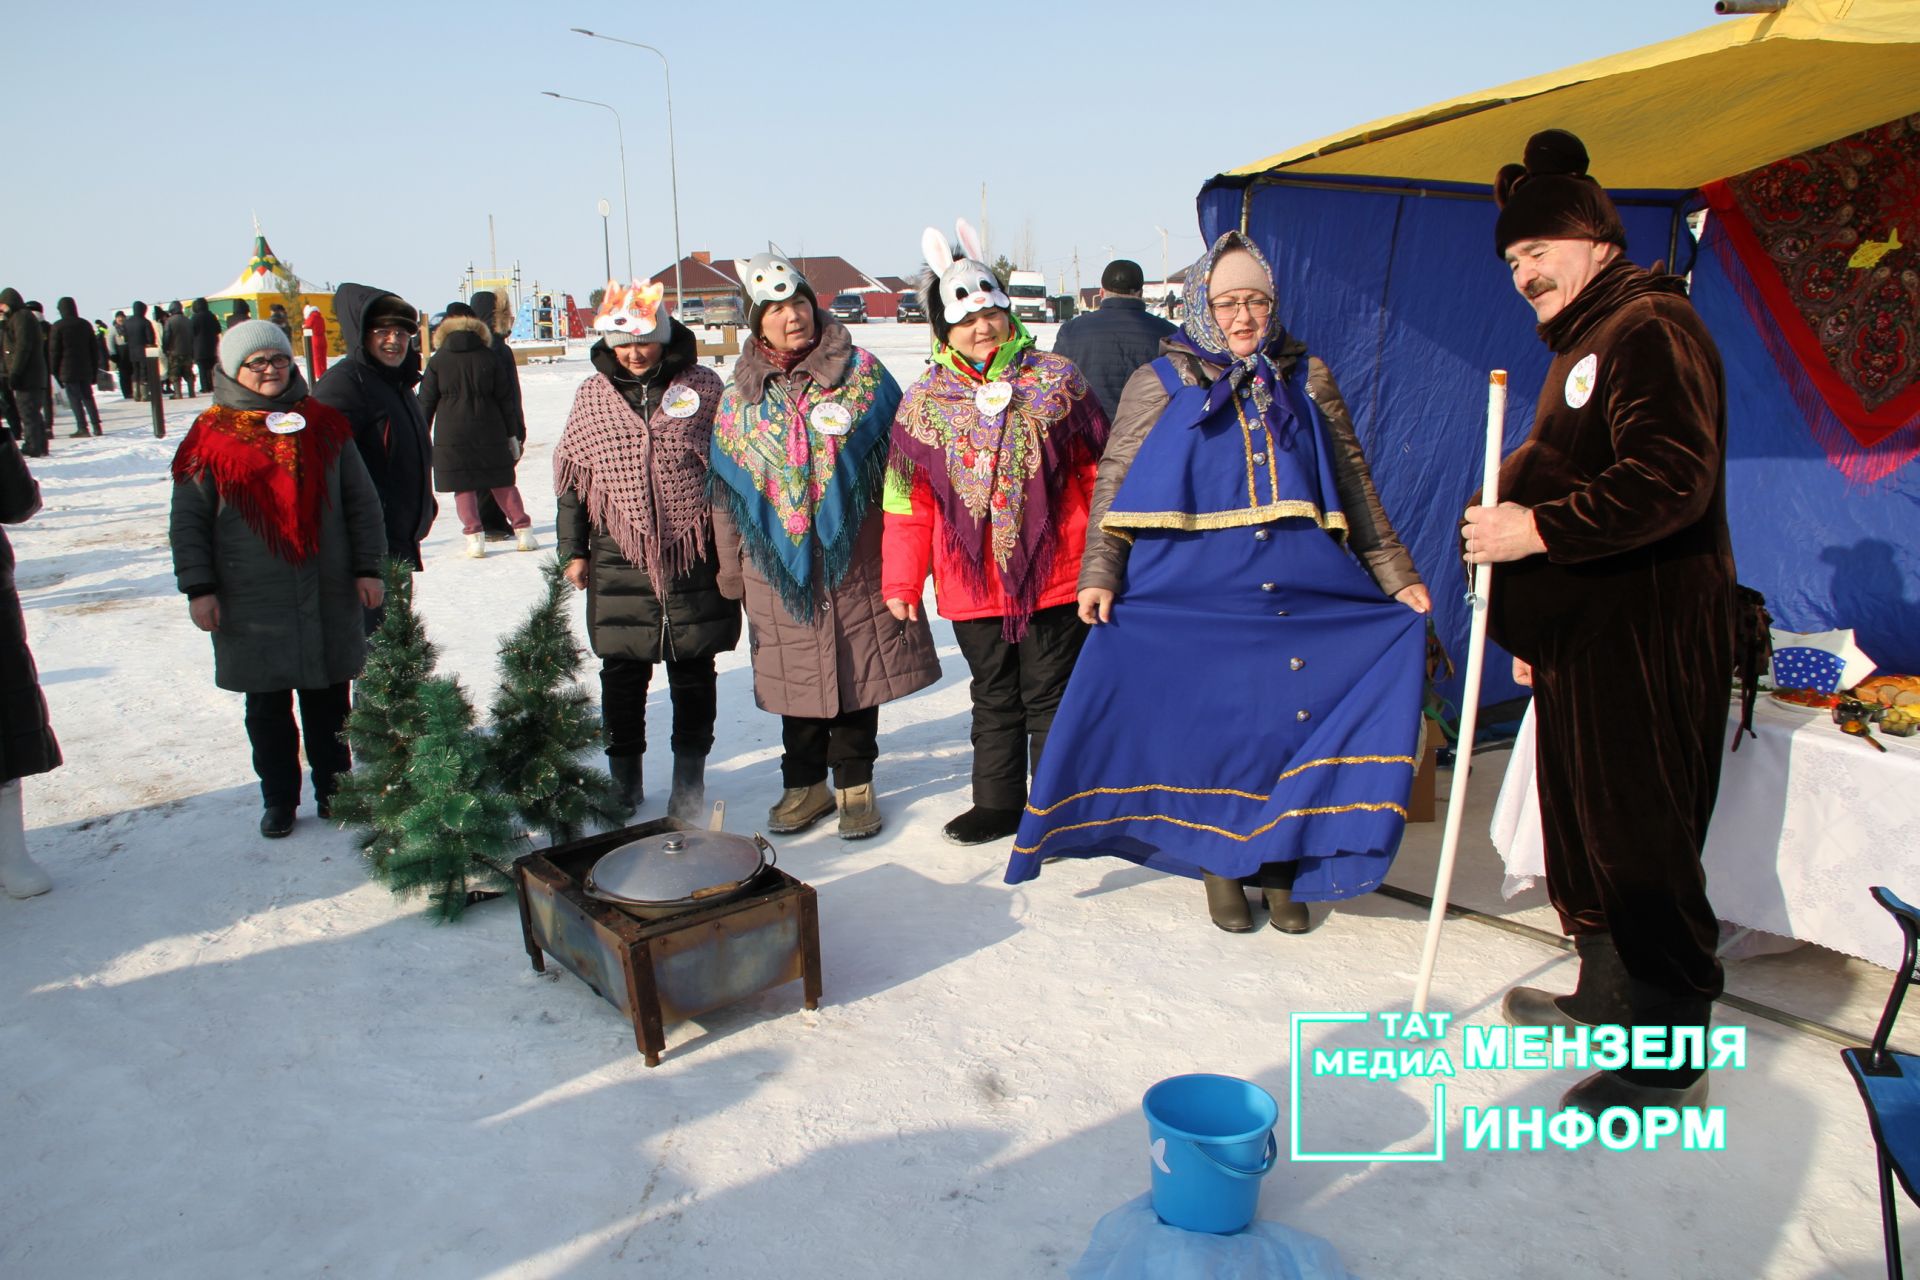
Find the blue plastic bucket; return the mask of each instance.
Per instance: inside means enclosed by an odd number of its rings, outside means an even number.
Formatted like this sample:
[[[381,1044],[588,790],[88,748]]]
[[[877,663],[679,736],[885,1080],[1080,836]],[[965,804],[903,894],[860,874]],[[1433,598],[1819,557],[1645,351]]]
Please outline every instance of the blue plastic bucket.
[[[1262,1178],[1273,1168],[1278,1152],[1273,1130],[1278,1118],[1277,1103],[1267,1091],[1246,1080],[1217,1074],[1190,1074],[1163,1079],[1145,1092],[1142,1105],[1148,1123],[1152,1202],[1157,1215],[1168,1224],[1191,1231],[1228,1234],[1243,1230],[1255,1216]]]

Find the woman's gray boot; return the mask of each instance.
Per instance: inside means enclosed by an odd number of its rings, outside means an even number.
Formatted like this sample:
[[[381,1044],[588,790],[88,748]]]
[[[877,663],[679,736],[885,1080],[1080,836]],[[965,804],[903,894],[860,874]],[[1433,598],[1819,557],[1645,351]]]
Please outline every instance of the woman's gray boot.
[[[1299,865],[1295,862],[1271,863],[1263,869],[1264,877],[1263,891],[1269,914],[1269,923],[1272,928],[1287,934],[1303,934],[1309,931],[1310,919],[1306,906],[1293,900],[1292,888]]]
[[[1228,932],[1243,933],[1252,931],[1254,927],[1251,911],[1243,886],[1239,880],[1217,876],[1211,873],[1203,873],[1209,915],[1216,926]]]

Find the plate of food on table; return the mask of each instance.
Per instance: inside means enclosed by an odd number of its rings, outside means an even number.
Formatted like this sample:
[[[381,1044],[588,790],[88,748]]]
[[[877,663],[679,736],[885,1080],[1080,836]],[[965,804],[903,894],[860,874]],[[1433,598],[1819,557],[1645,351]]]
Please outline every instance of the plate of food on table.
[[[1768,695],[1776,703],[1792,709],[1815,713],[1828,711],[1838,707],[1842,696],[1834,692],[1815,689],[1787,688],[1776,688]]]

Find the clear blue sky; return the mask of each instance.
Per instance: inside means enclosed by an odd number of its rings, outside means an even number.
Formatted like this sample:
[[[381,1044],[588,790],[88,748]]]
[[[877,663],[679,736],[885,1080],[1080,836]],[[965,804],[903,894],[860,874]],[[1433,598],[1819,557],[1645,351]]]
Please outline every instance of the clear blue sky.
[[[1175,266],[1199,254],[1193,197],[1213,173],[1376,117],[1687,32],[1715,21],[1710,0],[1538,0],[1189,3],[693,4],[657,0],[249,5],[71,0],[6,6],[7,127],[0,141],[9,192],[0,203],[0,282],[48,303],[70,292],[88,315],[104,315],[133,297],[171,299],[223,288],[245,266],[256,212],[274,248],[309,280],[373,282],[435,307],[456,295],[463,268],[488,265],[488,213],[494,215],[500,263],[583,299],[603,275],[599,197],[611,200],[614,271],[624,275],[619,168],[610,113],[540,96],[544,88],[610,102],[624,118],[636,272],[662,269],[673,258],[663,74],[653,55],[570,34],[577,25],[658,45],[672,61],[683,248],[743,256],[773,239],[790,253],[840,253],[871,273],[911,273],[922,227],[977,217],[985,182],[994,250],[1014,250],[1028,231],[1051,283],[1078,250],[1083,284],[1094,284],[1109,247],[1159,275],[1163,226]]]

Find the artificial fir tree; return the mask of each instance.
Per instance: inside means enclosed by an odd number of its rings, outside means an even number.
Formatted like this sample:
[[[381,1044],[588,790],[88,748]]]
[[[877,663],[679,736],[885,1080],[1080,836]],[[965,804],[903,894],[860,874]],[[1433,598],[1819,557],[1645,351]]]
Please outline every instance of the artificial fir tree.
[[[435,666],[436,652],[412,603],[410,564],[400,558],[389,558],[384,566],[385,608],[382,623],[373,635],[365,668],[356,684],[355,704],[343,728],[354,762],[354,770],[341,776],[331,803],[332,820],[361,829],[361,846],[372,875],[381,879],[399,840],[401,815],[415,803],[406,775],[411,749],[426,727],[419,693]]]
[[[435,914],[444,920],[454,920],[481,892],[489,896],[512,889],[510,864],[515,841],[511,803],[489,785],[486,741],[474,728],[474,709],[455,680],[439,676],[422,682],[418,692],[423,731],[412,744],[405,766],[405,788],[412,802],[399,814],[397,835],[379,878],[398,895],[426,889]]]
[[[499,656],[501,679],[492,704],[491,764],[496,784],[529,829],[541,831],[555,847],[579,837],[590,824],[613,825],[627,815],[613,781],[606,773],[581,764],[580,754],[597,745],[601,726],[587,691],[577,681],[583,659],[568,614],[569,585],[563,576],[567,561],[558,558],[545,569],[546,593],[522,625],[506,638]]]

